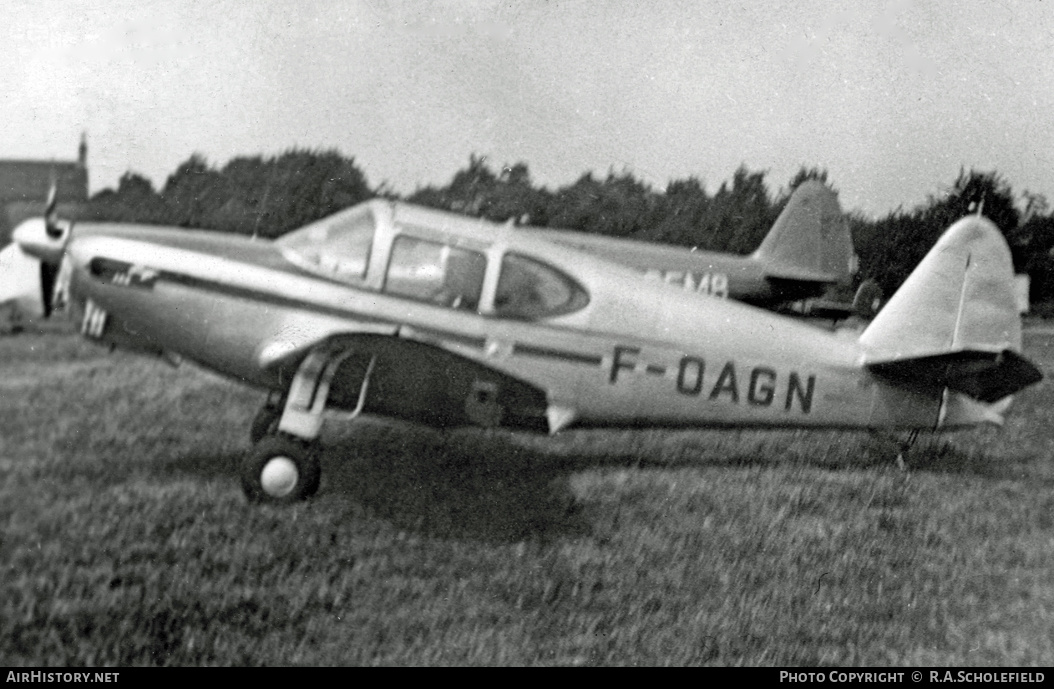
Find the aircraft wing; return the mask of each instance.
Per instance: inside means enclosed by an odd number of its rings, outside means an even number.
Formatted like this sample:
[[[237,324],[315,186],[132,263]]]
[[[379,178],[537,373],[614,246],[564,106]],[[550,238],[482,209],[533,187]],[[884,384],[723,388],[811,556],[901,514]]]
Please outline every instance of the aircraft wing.
[[[363,335],[398,335],[399,327],[388,323],[374,323],[364,322],[358,325],[354,331],[349,331],[345,320],[335,323],[328,319],[313,321],[304,319],[281,330],[261,345],[257,351],[257,364],[262,370],[271,371],[295,367],[313,350],[325,346],[336,338]]]
[[[309,355],[322,352],[325,360],[337,362],[329,391],[329,406],[338,409],[349,409],[441,427],[472,425],[488,427],[496,426],[544,432],[550,430],[550,407],[545,390],[456,351],[460,345],[482,348],[482,340],[470,342],[467,336],[406,326],[363,324],[362,329],[348,330],[346,322],[342,331],[303,330],[280,334],[260,348],[259,363],[283,377],[293,375]]]

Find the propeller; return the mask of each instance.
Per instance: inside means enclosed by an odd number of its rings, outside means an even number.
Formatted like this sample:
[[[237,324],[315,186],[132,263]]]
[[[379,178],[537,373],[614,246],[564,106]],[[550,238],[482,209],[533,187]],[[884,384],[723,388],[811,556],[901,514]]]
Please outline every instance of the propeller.
[[[50,316],[55,305],[55,289],[60,270],[59,265],[44,261],[40,262],[40,279],[43,314],[45,318]],[[47,236],[53,239],[61,239],[67,228],[60,225],[57,209],[57,181],[53,171],[52,173],[44,212],[45,230]]]
[[[46,234],[55,240],[61,237],[63,230],[58,224],[57,207],[57,182],[53,172],[52,174],[44,213]]]
[[[59,272],[59,267],[45,262],[40,262],[40,276],[41,294],[43,310],[43,316],[48,319],[53,311],[56,280]]]
[[[59,218],[57,208],[57,183],[53,172],[43,217],[29,218],[20,223],[11,233],[12,245],[0,251],[0,302],[14,298],[32,312],[48,317],[65,304],[70,265],[64,254],[72,235],[73,225],[70,221]]]

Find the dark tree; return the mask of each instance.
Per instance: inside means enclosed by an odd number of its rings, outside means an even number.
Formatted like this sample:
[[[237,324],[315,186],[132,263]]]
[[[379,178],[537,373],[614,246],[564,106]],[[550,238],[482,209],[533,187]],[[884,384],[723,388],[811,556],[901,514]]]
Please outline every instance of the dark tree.
[[[85,220],[154,223],[164,223],[168,221],[168,209],[163,199],[154,189],[148,178],[130,171],[121,176],[116,190],[108,189],[102,190],[92,197],[88,205],[79,215]]]
[[[693,176],[683,180],[674,180],[668,184],[665,194],[657,199],[656,222],[638,233],[638,237],[643,240],[693,247],[698,246],[701,239],[701,230],[704,226],[711,201],[700,181]]]
[[[521,162],[511,165],[504,165],[496,175],[488,166],[485,157],[472,154],[467,168],[457,172],[449,185],[441,188],[429,186],[418,189],[406,199],[408,202],[484,218],[498,222],[510,220],[519,223],[544,224],[547,210],[546,191],[532,187],[528,166]]]
[[[897,289],[951,224],[968,214],[980,212],[995,223],[1009,240],[1017,269],[1022,269],[1028,261],[1028,253],[1018,239],[1019,213],[1015,207],[1012,193],[1008,184],[995,172],[984,173],[961,170],[952,188],[942,197],[930,197],[927,204],[907,213],[899,209],[886,217],[875,222],[868,228],[857,226],[854,238],[864,274],[877,280],[886,295],[890,295]]]
[[[173,174],[169,176],[161,193],[168,208],[170,216],[169,224],[187,227],[204,227],[213,229],[209,222],[211,214],[225,202],[227,195],[224,181],[217,171],[211,168],[204,157],[196,153],[186,161],[180,164]]]
[[[778,213],[770,198],[764,179],[766,172],[751,172],[742,165],[734,174],[731,186],[724,182],[713,198],[700,229],[700,245],[707,249],[742,254],[748,253],[756,249],[770,229]]]

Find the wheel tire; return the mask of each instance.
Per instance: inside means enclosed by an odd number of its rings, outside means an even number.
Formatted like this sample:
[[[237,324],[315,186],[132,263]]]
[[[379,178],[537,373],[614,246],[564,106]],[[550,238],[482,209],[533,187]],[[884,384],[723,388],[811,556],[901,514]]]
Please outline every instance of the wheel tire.
[[[259,411],[254,418],[250,428],[250,439],[253,444],[257,443],[267,436],[277,433],[278,425],[282,412],[282,408],[265,404]]]
[[[320,485],[321,470],[317,445],[303,442],[288,436],[268,436],[257,443],[242,463],[241,478],[243,490],[250,502],[278,504],[288,504],[308,498],[316,493]]]

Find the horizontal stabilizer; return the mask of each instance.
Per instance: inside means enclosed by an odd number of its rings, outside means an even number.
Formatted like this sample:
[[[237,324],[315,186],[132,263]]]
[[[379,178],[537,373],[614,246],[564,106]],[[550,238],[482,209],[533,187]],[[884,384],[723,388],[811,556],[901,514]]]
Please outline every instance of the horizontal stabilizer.
[[[817,283],[824,286],[837,281],[838,278],[832,273],[812,271],[806,268],[799,268],[788,266],[778,266],[776,267],[766,267],[764,272],[765,276],[769,281],[777,284],[781,281],[798,282]]]
[[[963,351],[933,356],[867,364],[870,371],[907,386],[928,389],[947,388],[986,403],[996,402],[1042,379],[1042,374],[1035,365],[1011,349],[998,353]]]

